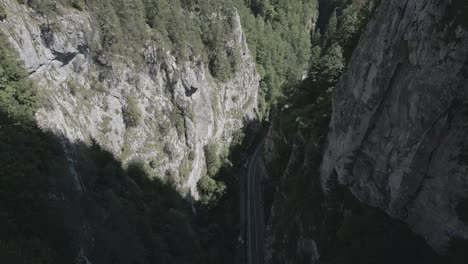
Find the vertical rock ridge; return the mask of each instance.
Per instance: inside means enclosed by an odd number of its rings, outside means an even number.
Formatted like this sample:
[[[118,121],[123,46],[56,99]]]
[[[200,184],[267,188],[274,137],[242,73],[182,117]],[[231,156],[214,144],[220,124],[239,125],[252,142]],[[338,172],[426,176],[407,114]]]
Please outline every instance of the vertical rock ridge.
[[[383,1],[363,34],[346,70],[337,87],[333,102],[333,112],[327,146],[321,168],[322,187],[335,169],[340,183],[347,184],[354,195],[364,203],[384,209],[388,214],[409,224],[414,231],[424,237],[431,246],[440,252],[446,251],[452,238],[468,239],[468,224],[460,221],[452,205],[468,195],[468,168],[463,161],[456,158],[463,150],[462,146],[468,137],[468,131],[463,128],[467,120],[455,100],[467,105],[467,71],[466,57],[468,53],[468,32],[454,19],[447,19],[447,12],[455,2],[451,1],[414,0],[402,1]]]

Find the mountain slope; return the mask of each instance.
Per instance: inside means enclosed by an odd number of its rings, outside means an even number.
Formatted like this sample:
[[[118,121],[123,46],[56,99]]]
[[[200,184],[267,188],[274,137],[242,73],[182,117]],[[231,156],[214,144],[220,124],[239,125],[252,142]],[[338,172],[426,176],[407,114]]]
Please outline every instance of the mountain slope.
[[[124,48],[112,53],[104,49],[107,31],[95,29],[100,23],[102,8],[91,3],[89,8],[81,11],[58,2],[48,11],[36,11],[15,1],[7,0],[3,3],[9,16],[0,24],[0,29],[6,34],[24,62],[26,69],[32,78],[39,81],[39,87],[45,101],[35,115],[40,127],[49,130],[71,142],[90,142],[94,140],[125,163],[134,160],[144,160],[150,165],[154,175],[176,183],[185,192],[197,196],[196,183],[202,177],[205,164],[204,146],[217,142],[216,152],[228,147],[233,132],[241,128],[245,120],[254,120],[257,98],[259,77],[247,46],[238,15],[219,8],[212,23],[221,24],[228,20],[232,25],[228,34],[223,36],[225,43],[219,43],[231,47],[239,64],[228,81],[220,81],[212,76],[208,66],[199,53],[191,53],[192,60],[182,60],[176,48],[164,48],[160,40],[147,40],[142,53],[135,51],[132,56],[127,55],[128,50]],[[127,49],[137,48],[136,43],[129,40]],[[142,31],[152,31],[143,26]],[[108,26],[116,26],[109,22]]]
[[[376,1],[329,1],[329,5],[321,6],[318,26],[323,34],[312,50],[311,68],[307,78],[291,87],[292,93],[273,120],[272,130],[266,141],[265,164],[269,181],[266,200],[272,200],[267,233],[267,263],[312,263],[319,257],[322,263],[466,263],[466,252],[466,194],[466,102],[467,56],[466,7],[463,1]]]
[[[383,209],[390,215],[406,222],[432,246],[440,252],[446,251],[452,238],[468,239],[468,228],[464,212],[456,209],[465,207],[468,190],[467,164],[464,156],[467,136],[466,125],[466,100],[468,68],[468,32],[465,25],[460,22],[468,13],[462,1],[409,1],[383,1],[362,37],[336,89],[333,102],[333,111],[327,147],[321,170],[323,186],[335,173],[339,182],[349,188],[358,199],[367,204]]]

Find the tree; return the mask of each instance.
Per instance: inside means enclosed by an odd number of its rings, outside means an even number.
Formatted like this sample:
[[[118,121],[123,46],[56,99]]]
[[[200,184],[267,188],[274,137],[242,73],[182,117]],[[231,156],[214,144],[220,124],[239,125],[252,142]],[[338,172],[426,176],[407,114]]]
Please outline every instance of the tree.
[[[26,78],[26,73],[21,64],[17,59],[14,51],[11,47],[6,37],[0,32],[0,105],[1,111],[6,113],[10,118],[16,118],[28,123],[32,122],[34,119],[33,114],[37,107],[38,95],[37,86],[30,80]]]
[[[320,90],[325,90],[334,87],[344,68],[343,50],[339,44],[334,44],[327,49],[324,56],[319,59],[317,64],[314,64],[311,70],[311,74],[314,81]]]
[[[115,11],[113,4],[110,0],[92,0],[91,3],[92,12],[94,13],[94,18],[100,33],[100,51],[108,52],[109,51],[115,50],[116,45],[123,39],[122,37],[123,33],[120,24],[119,19]]]
[[[327,45],[330,45],[335,42],[337,38],[338,20],[336,10],[334,10],[329,19],[326,32],[325,35],[325,37]]]
[[[226,187],[222,182],[219,182],[213,179],[207,175],[206,175],[201,178],[197,184],[198,189],[201,195],[200,200],[201,203],[206,206],[214,206],[219,199],[225,193]]]

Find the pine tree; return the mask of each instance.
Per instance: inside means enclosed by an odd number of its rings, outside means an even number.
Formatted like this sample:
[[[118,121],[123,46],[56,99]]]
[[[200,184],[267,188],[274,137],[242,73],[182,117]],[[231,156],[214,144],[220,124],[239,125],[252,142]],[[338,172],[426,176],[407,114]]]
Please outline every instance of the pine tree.
[[[329,19],[326,32],[325,35],[325,40],[328,46],[329,45],[330,45],[336,41],[337,32],[338,26],[338,19],[337,15],[336,10],[334,10]]]

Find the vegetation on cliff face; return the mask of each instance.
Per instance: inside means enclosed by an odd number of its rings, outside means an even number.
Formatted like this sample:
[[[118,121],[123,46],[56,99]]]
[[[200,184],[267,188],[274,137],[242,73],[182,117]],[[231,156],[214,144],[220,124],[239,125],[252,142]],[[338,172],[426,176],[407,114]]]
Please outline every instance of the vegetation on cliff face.
[[[298,0],[276,1],[261,0],[251,1],[244,0],[242,4],[238,4],[238,9],[242,19],[242,24],[246,33],[249,47],[257,62],[257,68],[262,79],[260,85],[260,106],[264,113],[269,113],[271,106],[277,104],[279,100],[284,99],[285,97],[284,91],[287,84],[300,80],[307,69],[311,52],[311,47],[310,38],[315,26],[314,21],[317,19],[318,13],[317,1]]]
[[[274,121],[275,147],[280,156],[270,162],[269,175],[275,176],[273,186],[279,186],[273,198],[270,192],[265,200],[274,200],[274,206],[270,220],[270,232],[275,241],[269,246],[272,254],[270,263],[302,263],[310,259],[306,248],[301,248],[302,243],[314,240],[320,253],[320,263],[413,263],[417,262],[432,263],[465,263],[467,258],[462,248],[466,248],[467,240],[456,240],[452,242],[447,257],[440,257],[430,248],[422,238],[415,235],[406,224],[391,218],[380,210],[363,205],[344,186],[340,186],[336,178],[327,183],[328,192],[322,190],[319,171],[331,113],[331,100],[332,92],[354,49],[361,34],[379,1],[321,1],[327,3],[320,9],[328,11],[320,15],[323,21],[318,23],[322,34],[319,38],[313,38],[313,45],[308,76],[305,80],[291,84],[286,93],[286,100],[281,102],[283,107],[277,110]],[[466,200],[462,200],[456,207],[461,219],[465,219]],[[464,26],[459,16],[453,15],[449,21],[451,25]],[[453,9],[448,11],[460,15],[463,9]],[[454,0],[453,5],[458,5]]]
[[[0,246],[0,258],[11,263],[25,262],[68,263],[77,258],[80,251],[85,252],[89,258],[100,263],[111,263],[117,260],[127,263],[220,263],[231,257],[235,248],[238,223],[238,186],[236,174],[242,165],[243,139],[239,137],[228,154],[218,155],[212,146],[206,146],[207,174],[199,184],[201,197],[197,216],[193,216],[191,205],[174,191],[171,184],[149,179],[147,165],[137,161],[125,168],[110,154],[94,143],[90,145],[65,143],[79,154],[71,165],[62,148],[63,140],[40,130],[34,122],[34,113],[39,100],[34,83],[29,80],[3,35],[0,39],[0,118],[1,131],[0,166],[2,222]],[[172,51],[180,61],[199,59],[207,64],[212,74],[220,80],[226,80],[237,67],[239,52],[236,47],[231,47],[227,32],[231,32],[234,6],[239,11],[250,49],[256,60],[262,79],[261,104],[265,113],[274,105],[294,95],[294,109],[300,109],[305,104],[299,104],[299,93],[303,92],[315,101],[318,94],[326,93],[343,68],[344,60],[339,46],[330,44],[320,46],[316,37],[315,48],[311,50],[310,35],[316,10],[315,1],[174,1],[160,0],[48,1],[31,0],[24,3],[48,18],[48,30],[54,30],[53,23],[64,7],[90,12],[99,36],[90,48],[93,58],[103,65],[113,56],[141,60],[146,43],[152,41]],[[140,116],[138,106],[130,96],[124,110],[126,123],[129,128],[139,122]],[[311,68],[308,80],[321,85],[319,93],[302,85],[299,91],[286,84],[300,80],[310,61]],[[307,114],[302,112],[293,118],[293,123],[306,127],[308,122],[296,122],[298,117],[305,118]],[[80,89],[71,80],[69,89]],[[329,105],[323,100],[320,107]]]
[[[0,21],[1,21],[7,18],[7,16],[5,8],[3,4],[4,3],[0,3]]]
[[[238,231],[238,179],[243,136],[235,137],[231,150],[224,150],[221,159],[213,146],[208,146],[206,152],[209,172],[200,183],[200,202],[194,202],[180,195],[163,175],[152,179],[148,162],[136,161],[124,167],[115,157],[95,143],[68,142],[65,138],[41,130],[35,122],[34,115],[38,106],[44,105],[34,82],[27,75],[5,36],[0,34],[0,191],[1,224],[0,231],[0,259],[7,263],[75,263],[85,256],[94,262],[106,263],[224,263],[228,259],[234,261],[233,254],[236,248]],[[95,59],[105,64],[114,55],[128,60],[132,54],[141,54],[137,42],[147,40],[156,41],[158,45],[166,45],[169,50],[179,52],[176,57],[183,61],[184,56],[201,56],[213,70],[218,71],[216,52],[225,53],[231,66],[227,37],[232,29],[223,27],[232,22],[232,11],[219,9],[220,2],[206,8],[215,16],[221,16],[222,23],[200,23],[203,27],[214,26],[218,29],[204,28],[210,35],[200,40],[203,48],[198,55],[192,51],[191,33],[199,37],[204,35],[196,29],[169,32],[166,39],[156,30],[151,28],[148,15],[144,14],[144,22],[134,16],[135,21],[127,21],[134,11],[133,6],[118,6],[125,1],[112,2],[108,1],[26,1],[28,5],[41,14],[49,17],[49,30],[54,30],[54,22],[65,10],[57,3],[66,4],[66,8],[77,8],[72,12],[91,11],[95,23],[99,23],[100,38],[90,50]],[[135,99],[129,94],[123,112],[126,125],[131,128],[141,121],[141,111]],[[177,17],[168,14],[160,20],[171,19],[188,27],[193,25],[185,18],[191,14],[185,8],[191,3],[183,2],[177,11],[184,12]],[[73,93],[83,89],[78,81],[70,78],[65,86]],[[180,127],[183,113],[176,112],[173,126]],[[144,23],[145,32],[129,32],[137,30],[139,22]],[[101,124],[104,131],[109,129],[108,119]],[[181,39],[170,34],[190,34]],[[210,45],[220,45],[214,54]],[[194,155],[189,153],[187,159],[195,160]],[[124,5],[131,5],[139,1],[128,1]],[[143,1],[143,5],[151,5],[150,1]],[[168,21],[167,30],[172,30]],[[153,166],[158,161],[150,161]],[[202,1],[209,6],[209,1]]]
[[[416,260],[437,261],[437,257],[421,238],[416,237],[404,224],[395,222],[378,210],[361,205],[346,189],[334,182],[328,183],[330,191],[326,194],[322,191],[319,174],[319,170],[331,112],[331,98],[333,90],[348,61],[362,31],[378,2],[373,0],[363,1],[335,2],[333,8],[329,9],[330,14],[319,14],[329,18],[323,29],[323,35],[312,39],[310,66],[306,80],[289,83],[286,92],[286,99],[281,101],[282,108],[276,110],[277,114],[274,120],[274,129],[280,136],[275,142],[280,157],[271,162],[269,174],[277,177],[274,184],[279,186],[273,199],[270,192],[265,200],[274,200],[274,208],[270,219],[272,236],[276,238],[270,247],[273,255],[271,259],[272,263],[299,263],[308,258],[307,253],[297,251],[297,244],[308,239],[313,239],[317,242],[323,263],[370,263],[376,260],[383,263],[409,263]],[[387,239],[382,239],[387,233],[393,234]],[[291,224],[290,220],[293,215],[297,221]],[[277,172],[283,171],[284,175]]]
[[[236,242],[238,213],[234,172],[230,167],[232,162],[217,163],[217,170],[212,172],[218,186],[224,186],[234,195],[219,197],[207,204],[195,204],[199,214],[194,215],[192,204],[178,193],[170,182],[162,182],[160,178],[150,179],[147,162],[136,161],[125,167],[111,154],[103,149],[95,142],[88,144],[77,142],[72,143],[63,138],[41,130],[36,124],[34,115],[38,106],[44,104],[35,83],[27,75],[5,36],[0,33],[0,209],[0,259],[6,263],[73,263],[79,261],[81,254],[98,263],[114,263],[118,261],[124,263],[219,263],[232,256]],[[141,119],[138,106],[130,96],[125,111],[127,126],[133,126]],[[68,84],[70,89],[80,89],[79,84],[71,80]]]
[[[51,18],[49,23],[53,24],[53,18],[65,11],[61,7],[70,8],[90,12],[98,36],[90,48],[95,59],[105,64],[109,56],[117,56],[138,63],[143,61],[144,48],[148,44],[154,43],[171,51],[179,61],[184,61],[190,59],[197,59],[207,64],[213,76],[220,80],[228,80],[236,69],[240,54],[239,47],[232,46],[227,32],[232,32],[234,11],[232,1],[206,0],[191,1],[175,0],[97,0],[61,0],[57,1],[43,0],[32,0],[23,2],[41,14]]]
[[[282,176],[278,173],[288,168],[288,178],[279,187],[277,208],[282,215],[272,222],[278,234],[290,236],[274,245],[279,260],[301,261],[290,255],[297,253],[297,237],[317,237],[324,263],[365,263],[369,259],[384,259],[390,263],[400,261],[394,252],[414,251],[430,263],[432,254],[427,248],[413,245],[423,243],[399,223],[394,222],[377,210],[360,205],[336,182],[329,182],[330,193],[324,194],[320,188],[318,170],[330,116],[332,91],[347,63],[361,33],[379,0],[328,1],[325,23],[321,31],[314,31],[317,17],[317,2],[305,0],[86,0],[27,0],[22,2],[48,18],[48,30],[53,30],[54,16],[59,16],[63,8],[75,8],[74,12],[89,11],[98,34],[90,48],[94,60],[105,65],[111,57],[142,63],[144,51],[148,43],[164,47],[172,52],[179,61],[198,60],[205,63],[213,76],[222,81],[228,80],[239,66],[239,48],[232,45],[227,33],[232,31],[235,7],[239,13],[249,46],[261,77],[260,105],[263,115],[272,112],[283,143],[277,146],[282,152],[271,168],[271,175]],[[86,252],[89,258],[98,263],[223,263],[233,259],[238,231],[238,175],[241,171],[247,140],[241,136],[236,138],[230,150],[218,152],[214,143],[205,146],[206,174],[199,182],[200,201],[193,205],[176,192],[170,182],[149,179],[147,162],[134,161],[127,168],[94,142],[90,145],[65,142],[66,146],[78,150],[71,164],[63,148],[64,140],[39,129],[34,120],[35,110],[42,100],[33,82],[29,80],[4,36],[0,35],[0,206],[0,258],[7,263],[69,263],[78,260],[80,252]],[[126,125],[132,127],[142,120],[138,103],[130,96],[123,112]],[[183,114],[175,110],[172,122],[183,132]],[[465,28],[460,9],[454,8],[457,23]],[[466,201],[456,207],[465,221]],[[461,241],[454,244],[462,255],[467,242]],[[0,22],[8,15],[0,2]],[[187,176],[187,165],[178,169]],[[389,230],[395,235],[383,241]],[[297,216],[298,222],[291,224],[291,216]],[[80,88],[70,82],[69,89]],[[149,166],[155,166],[158,161],[152,160]],[[463,1],[454,1],[457,8]],[[168,144],[166,154],[172,155]],[[405,259],[414,262],[422,260]]]
[[[90,12],[99,36],[90,48],[97,62],[105,63],[107,57],[115,55],[124,55],[139,64],[143,59],[143,50],[147,44],[155,43],[172,51],[180,61],[197,59],[205,63],[214,77],[223,81],[229,79],[238,66],[240,56],[239,47],[232,46],[227,33],[233,30],[233,21],[236,8],[240,16],[250,50],[257,63],[257,68],[262,80],[260,98],[261,113],[267,114],[271,106],[276,104],[280,98],[284,98],[284,87],[288,82],[300,80],[308,67],[311,47],[310,42],[311,33],[314,29],[318,9],[316,1],[300,0],[277,1],[217,0],[198,0],[194,1],[174,0],[115,0],[96,0],[82,1],[76,0],[44,1],[33,0],[24,2],[40,13],[51,18],[51,25],[55,15],[62,12],[58,5],[75,8],[81,11],[85,10]]]

